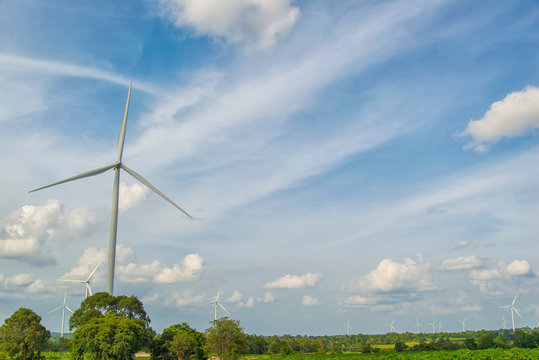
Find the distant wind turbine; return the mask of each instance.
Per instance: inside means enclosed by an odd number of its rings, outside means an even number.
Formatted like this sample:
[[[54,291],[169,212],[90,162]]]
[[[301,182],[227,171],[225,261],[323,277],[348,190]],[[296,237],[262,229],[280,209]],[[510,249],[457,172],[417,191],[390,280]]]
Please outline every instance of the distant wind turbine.
[[[174,206],[192,220],[192,217],[138,173],[130,169],[122,163],[122,157],[125,139],[127,118],[132,84],[131,82],[129,88],[125,109],[122,125],[118,140],[118,153],[117,162],[103,167],[88,171],[72,177],[45,186],[29,191],[32,192],[68,182],[76,180],[101,174],[111,169],[114,169],[114,177],[110,229],[108,259],[107,292],[113,296],[116,246],[118,215],[119,189],[120,169],[122,169]]]
[[[507,329],[507,325],[506,327],[507,322],[505,318],[505,316],[503,316],[502,319],[503,319],[503,323],[504,329]]]
[[[521,316],[517,308],[514,306],[518,295],[517,293],[514,298],[511,305],[504,306],[500,306],[500,308],[511,309],[512,323],[513,332],[515,332],[515,328],[514,313],[515,311],[521,318]]]
[[[462,320],[456,321],[462,324],[462,332],[465,332],[466,321],[466,317]]]
[[[96,266],[86,279],[87,280],[82,280],[64,279],[60,279],[60,281],[69,282],[73,282],[85,284],[85,298],[87,298],[89,293],[90,296],[94,295],[92,293],[92,291],[90,286],[90,282],[93,276],[102,262],[102,259]]]
[[[72,313],[74,312],[70,309],[70,308],[66,306],[66,295],[67,293],[65,291],[63,305],[55,309],[50,311],[49,313],[51,313],[59,310],[62,309],[62,319],[61,332],[61,336],[62,338],[64,333],[65,315],[65,311],[66,309]]]
[[[215,312],[214,315],[214,320],[217,320],[218,311],[218,307],[220,307],[226,313],[230,316],[232,315],[228,312],[228,311],[219,301],[220,294],[221,292],[221,288],[220,288],[216,297],[214,301],[212,302],[210,302],[206,305],[214,305]]]
[[[390,323],[384,324],[390,327],[390,333],[393,333],[394,331],[394,325],[395,321],[394,320],[390,322],[392,323]]]
[[[431,323],[428,324],[432,325],[432,333],[435,333],[436,331],[436,320],[435,320]]]
[[[420,329],[422,325],[419,321],[420,320],[416,319],[416,322],[415,327],[418,334],[420,331]]]
[[[438,332],[439,332],[441,333],[443,329],[444,328],[442,324],[442,320],[440,320],[438,324]]]
[[[350,324],[350,321],[349,318],[345,324],[346,330],[346,334],[347,336],[350,335],[350,331],[352,328]]]

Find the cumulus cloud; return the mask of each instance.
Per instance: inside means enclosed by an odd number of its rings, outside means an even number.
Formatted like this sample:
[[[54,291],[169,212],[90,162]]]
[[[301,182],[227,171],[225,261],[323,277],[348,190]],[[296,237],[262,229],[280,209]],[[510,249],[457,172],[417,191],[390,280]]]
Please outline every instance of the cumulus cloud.
[[[276,298],[272,293],[268,291],[268,292],[265,293],[264,297],[261,297],[257,298],[257,302],[266,303],[270,303],[275,302]]]
[[[149,264],[143,264],[139,265],[133,262],[123,265],[117,265],[116,272],[121,280],[125,282],[136,283],[143,283],[148,282],[169,284],[174,283],[192,280],[196,278],[202,269],[204,260],[199,254],[188,254],[182,261],[181,265],[175,264],[171,267],[166,267],[156,260]]]
[[[310,295],[304,295],[302,299],[302,305],[305,306],[316,306],[320,305],[320,304],[319,300],[315,298]]]
[[[474,269],[469,274],[469,279],[472,284],[478,286],[481,292],[486,293],[500,294],[501,292],[497,289],[500,287],[499,280],[504,279],[510,279],[515,277],[528,276],[535,276],[530,265],[527,260],[514,260],[508,263],[504,261],[499,261],[497,268],[480,270]]]
[[[138,205],[145,198],[148,191],[148,188],[135,182],[133,185],[129,186],[122,182],[119,188],[119,211],[123,212]]]
[[[238,291],[234,291],[232,295],[226,299],[225,300],[225,301],[230,302],[236,303],[241,301],[243,297],[243,295]]]
[[[105,256],[106,254],[105,249],[98,249],[94,247],[90,247],[85,249],[83,253],[77,261],[77,266],[71,269],[67,272],[62,275],[60,279],[78,279],[85,280],[88,276],[95,268],[98,264],[106,258]],[[92,280],[95,281],[99,278],[103,270],[101,264],[98,270],[94,274]],[[117,247],[117,253],[125,253],[124,247],[121,245]]]
[[[500,263],[499,267],[503,268],[505,273],[510,276],[520,276],[533,275],[531,267],[528,262],[529,261],[523,260],[515,260],[509,263],[510,264],[505,265],[505,263]]]
[[[97,222],[95,217],[88,209],[80,208],[66,213],[58,200],[49,200],[44,206],[26,205],[9,215],[9,217],[0,221],[0,257],[13,259],[39,266],[55,264],[56,260],[50,253],[46,244],[52,240],[64,237],[75,238],[86,236],[95,230]]]
[[[291,0],[218,0],[158,0],[163,11],[163,15],[170,19],[177,26],[192,26],[198,34],[223,38],[232,43],[243,44],[258,49],[265,49],[271,47],[280,39],[287,35],[300,16],[299,8],[291,6]]]
[[[32,294],[41,294],[48,293],[50,288],[51,287],[47,287],[44,281],[40,279],[38,279],[34,281],[25,289],[25,293]]]
[[[521,136],[531,132],[535,129],[539,128],[539,88],[532,86],[527,86],[524,90],[511,93],[506,96],[503,100],[492,103],[489,109],[480,120],[471,120],[468,124],[466,129],[462,132],[461,136],[469,135],[474,138],[474,142],[468,145],[466,148],[472,148],[480,153],[488,150],[483,143],[492,143],[497,141],[504,137],[512,137]]]
[[[475,256],[469,256],[467,257],[461,257],[450,259],[443,260],[440,266],[441,270],[451,271],[460,270],[467,270],[477,268],[482,265],[482,261]]]
[[[34,277],[32,274],[22,273],[8,278],[6,278],[5,282],[6,286],[16,286],[20,287],[21,286],[26,286],[33,282]]]
[[[404,292],[416,292],[427,291],[435,289],[430,272],[430,265],[426,264],[418,263],[409,258],[405,258],[404,263],[395,262],[390,259],[384,259],[378,264],[377,268],[369,273],[359,281],[360,288],[366,291],[375,293]]]
[[[289,289],[306,288],[304,287],[312,288],[316,286],[319,281],[323,278],[323,275],[319,273],[310,273],[310,272],[300,276],[292,275],[288,274],[284,276],[273,282],[266,283],[263,288],[274,289]]]
[[[192,291],[193,290],[187,289],[189,290],[186,290],[182,293],[177,292],[173,293],[172,298],[172,304],[182,307],[201,303],[204,299],[206,295],[194,295]],[[170,303],[170,300],[168,300],[167,303]]]
[[[241,307],[252,308],[254,305],[254,299],[251,295],[246,302],[241,302],[241,301],[236,305],[241,308],[243,308]]]

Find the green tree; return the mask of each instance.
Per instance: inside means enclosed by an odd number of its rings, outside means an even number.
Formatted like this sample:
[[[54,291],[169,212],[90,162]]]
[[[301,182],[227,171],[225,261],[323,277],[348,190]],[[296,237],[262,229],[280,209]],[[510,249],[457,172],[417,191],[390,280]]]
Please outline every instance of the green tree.
[[[24,360],[29,359],[39,359],[41,350],[45,347],[47,341],[50,337],[50,332],[40,323],[41,317],[29,309],[23,308],[19,308],[10,318],[6,319],[4,324],[0,328],[0,346],[3,350],[8,352],[11,356],[18,355]]]
[[[180,324],[176,324],[163,330],[163,333],[155,338],[151,350],[151,358],[155,360],[197,359],[200,360],[205,359],[203,348],[205,340],[204,335],[195,329],[193,329],[186,323],[182,323]]]
[[[150,320],[145,311],[141,302],[134,296],[129,297],[123,296],[114,297],[106,293],[98,293],[83,300],[80,308],[75,311],[70,319],[70,329],[74,329],[72,344],[72,355],[74,359],[131,359],[136,352],[148,346],[153,338],[154,334],[149,325]]]
[[[394,347],[395,351],[400,352],[404,351],[408,346],[402,341],[398,341],[395,345]]]
[[[239,321],[226,318],[222,318],[212,322],[212,326],[205,331],[206,341],[204,348],[207,355],[214,355],[218,357],[222,360],[231,360],[239,358],[240,355],[248,352],[248,347],[247,338],[240,325]]]
[[[487,335],[481,335],[478,339],[477,343],[477,347],[480,349],[487,349],[493,347],[494,347],[494,342],[491,336]]]
[[[466,338],[464,342],[464,347],[470,350],[475,350],[477,349],[477,345],[474,340],[473,338]]]

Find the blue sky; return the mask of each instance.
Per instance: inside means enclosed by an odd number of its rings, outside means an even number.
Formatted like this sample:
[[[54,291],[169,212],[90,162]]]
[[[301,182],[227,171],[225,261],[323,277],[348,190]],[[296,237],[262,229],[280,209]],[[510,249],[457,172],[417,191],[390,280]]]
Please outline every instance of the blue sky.
[[[143,300],[156,331],[183,320],[202,331],[214,317],[208,304],[222,287],[222,303],[250,334],[342,334],[349,319],[355,333],[384,333],[393,320],[397,331],[412,331],[416,322],[442,321],[445,331],[459,331],[463,317],[469,329],[500,328],[511,315],[499,309],[519,293],[517,326],[536,326],[539,317],[537,240],[539,207],[537,129],[539,125],[539,11],[536,1],[425,1],[157,0],[83,3],[34,1],[30,7],[17,1],[0,0],[0,146],[3,168],[0,179],[0,315],[7,317],[21,305],[37,311],[49,329],[60,331],[60,315],[46,313],[60,305],[66,290],[68,307],[77,308],[85,288],[56,280],[85,277],[107,252],[112,172],[30,194],[26,191],[113,162],[130,79],[134,80],[123,162],[146,178],[196,218],[193,222],[124,173],[122,177],[115,294],[136,295]],[[94,291],[105,291],[106,265],[100,266],[91,285]]]

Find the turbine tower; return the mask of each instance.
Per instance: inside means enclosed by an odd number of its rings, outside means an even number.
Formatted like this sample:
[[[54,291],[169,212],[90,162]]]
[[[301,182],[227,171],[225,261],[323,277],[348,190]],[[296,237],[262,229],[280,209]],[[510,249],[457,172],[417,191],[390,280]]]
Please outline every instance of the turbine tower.
[[[218,307],[221,307],[230,317],[231,315],[228,311],[219,301],[220,294],[221,292],[221,288],[220,288],[216,297],[214,301],[212,302],[210,302],[206,305],[214,305],[214,319],[216,322],[217,318],[218,312]]]
[[[514,306],[518,295],[517,293],[514,298],[511,305],[504,306],[500,306],[500,308],[511,309],[512,323],[513,332],[515,332],[515,328],[514,313],[515,311],[521,318],[521,316],[517,308]]]
[[[350,335],[350,331],[352,328],[350,324],[350,321],[349,318],[345,324],[346,331],[346,335],[348,336]]]
[[[88,171],[72,177],[45,186],[29,191],[32,192],[68,182],[97,175],[114,168],[113,196],[112,197],[111,216],[109,242],[108,259],[107,292],[111,295],[113,295],[116,247],[118,215],[119,189],[120,169],[122,169],[174,206],[192,220],[192,217],[138,173],[130,169],[122,163],[122,157],[125,139],[126,126],[132,83],[131,81],[129,88],[125,109],[123,120],[118,140],[118,151],[117,162],[103,167]]]
[[[67,293],[65,291],[63,305],[55,309],[50,311],[49,313],[51,313],[59,310],[62,309],[62,318],[61,333],[61,337],[63,337],[64,331],[65,315],[65,311],[66,309],[72,313],[74,312],[70,309],[70,308],[66,306],[66,295]]]
[[[85,300],[88,296],[88,293],[91,297],[93,295],[91,290],[90,283],[91,279],[95,273],[102,262],[102,260],[101,260],[85,280],[62,279],[60,279],[60,281],[81,283],[85,284]]]
[[[465,332],[466,318],[466,317],[462,320],[456,321],[462,324],[462,332]]]

